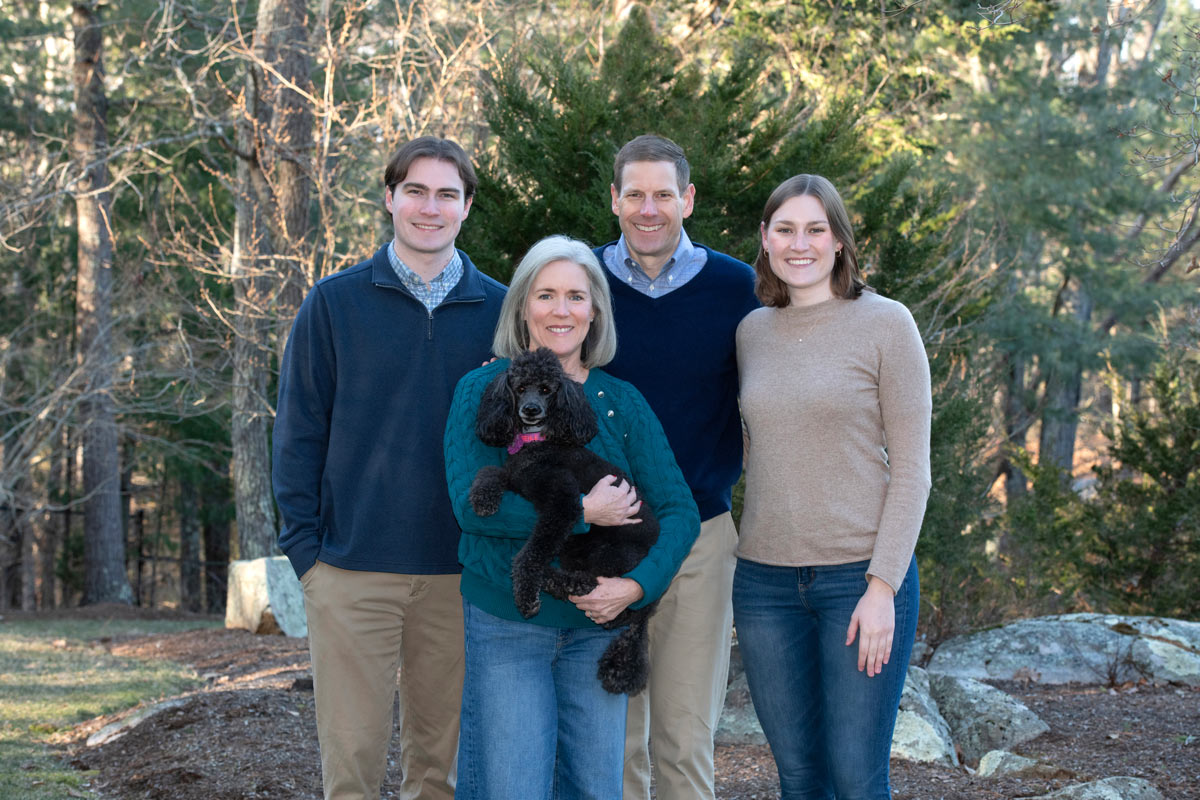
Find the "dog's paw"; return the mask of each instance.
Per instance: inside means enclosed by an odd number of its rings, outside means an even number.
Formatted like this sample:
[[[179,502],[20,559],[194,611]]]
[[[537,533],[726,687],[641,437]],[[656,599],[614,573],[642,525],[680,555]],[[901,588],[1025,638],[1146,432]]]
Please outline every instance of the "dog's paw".
[[[517,608],[524,618],[528,619],[537,615],[540,610],[540,591],[536,585],[514,583],[514,600]]]
[[[540,610],[540,595],[545,577],[544,570],[538,566],[533,564],[529,558],[523,557],[526,551],[522,551],[514,558],[512,575],[513,583],[514,601],[522,616],[528,619],[536,615]]]
[[[498,511],[501,500],[505,491],[505,485],[500,476],[502,472],[498,467],[484,467],[477,474],[469,490],[468,498],[476,515],[483,517],[493,515]]]

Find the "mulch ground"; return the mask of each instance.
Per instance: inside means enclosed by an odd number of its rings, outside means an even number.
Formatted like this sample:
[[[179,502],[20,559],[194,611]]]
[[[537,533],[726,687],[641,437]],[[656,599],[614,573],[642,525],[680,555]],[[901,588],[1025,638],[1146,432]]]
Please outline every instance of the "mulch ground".
[[[320,773],[306,640],[209,629],[185,633],[110,640],[103,643],[116,655],[174,660],[194,667],[207,685],[187,697],[184,706],[159,714],[117,740],[89,749],[85,739],[113,718],[99,718],[79,725],[66,745],[67,757],[78,768],[98,771],[90,785],[105,798],[160,798],[174,800],[320,798]],[[1037,778],[981,778],[966,769],[892,761],[893,796],[898,800],[972,800],[1033,797],[1076,783],[1117,775],[1145,778],[1169,800],[1200,800],[1200,689],[1170,686],[1129,685],[1112,689],[1089,686],[998,683],[998,687],[1023,701],[1050,726],[1050,732],[1015,750],[1057,768],[1055,774]],[[717,798],[761,800],[778,797],[777,775],[768,747],[728,746],[717,750]],[[397,749],[393,742],[390,777],[383,794],[390,797],[398,790]]]

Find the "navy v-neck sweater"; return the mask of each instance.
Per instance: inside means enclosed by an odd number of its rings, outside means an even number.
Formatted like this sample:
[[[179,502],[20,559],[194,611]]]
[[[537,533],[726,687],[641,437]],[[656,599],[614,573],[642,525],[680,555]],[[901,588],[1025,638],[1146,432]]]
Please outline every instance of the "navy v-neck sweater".
[[[738,380],[735,333],[741,319],[759,305],[754,293],[754,272],[749,265],[699,244],[707,252],[707,263],[688,283],[660,297],[651,298],[629,287],[605,269],[612,293],[618,344],[616,357],[604,370],[631,383],[643,394],[662,424],[677,461],[692,492],[703,521],[731,509],[731,488],[740,476],[742,465],[742,440],[738,401]],[[604,250],[615,245],[615,241],[594,250],[602,265]]]

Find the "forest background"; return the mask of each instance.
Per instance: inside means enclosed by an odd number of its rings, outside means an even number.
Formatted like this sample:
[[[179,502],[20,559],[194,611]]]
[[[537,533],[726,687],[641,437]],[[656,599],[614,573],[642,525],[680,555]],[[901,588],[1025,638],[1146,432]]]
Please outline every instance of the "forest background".
[[[1200,199],[1200,30],[1196,0],[1005,0],[987,8],[964,0],[652,0],[639,4],[618,0],[124,0],[120,3],[0,0],[0,609],[117,602],[220,612],[228,560],[274,554],[278,523],[270,488],[270,437],[278,360],[300,300],[316,280],[367,257],[392,234],[383,205],[383,165],[399,143],[423,133],[455,138],[473,154],[482,183],[458,244],[486,271],[504,281],[528,245],[558,231],[601,244],[619,235],[607,200],[613,154],[641,132],[666,134],[688,151],[698,192],[690,237],[752,261],[762,203],[777,182],[800,171],[826,174],[842,191],[851,209],[870,284],[912,308],[928,348],[934,378],[933,488],[918,550],[923,586],[922,631],[931,640],[1015,616],[1082,609],[1200,618],[1200,312],[1196,286]]]

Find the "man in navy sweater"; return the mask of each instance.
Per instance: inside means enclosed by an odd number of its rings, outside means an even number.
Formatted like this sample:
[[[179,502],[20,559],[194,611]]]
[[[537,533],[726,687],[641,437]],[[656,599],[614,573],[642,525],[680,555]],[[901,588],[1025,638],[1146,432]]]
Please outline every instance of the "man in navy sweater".
[[[480,272],[453,243],[470,209],[478,179],[466,153],[451,141],[423,136],[402,146],[386,167],[384,205],[392,218],[394,237],[368,260],[321,280],[308,294],[295,321],[281,367],[273,453],[273,485],[284,524],[279,543],[304,585],[325,799],[379,800],[392,728],[393,696],[400,694],[402,799],[452,798],[463,670],[463,627],[457,549],[460,532],[452,512],[445,480],[442,440],[453,392],[460,377],[487,359],[505,288]]]
[[[731,591],[735,562],[736,531],[731,516],[731,490],[743,466],[734,332],[741,319],[758,304],[754,294],[754,272],[747,264],[689,240],[681,222],[692,213],[696,189],[689,181],[690,168],[681,147],[663,137],[646,135],[628,142],[616,156],[611,190],[612,210],[619,220],[621,239],[597,249],[612,291],[619,351],[606,370],[638,387],[658,416],[698,506],[702,522],[699,536],[651,620],[651,675],[647,692],[630,699],[627,726],[624,800],[649,800],[651,749],[659,800],[695,800],[714,797],[713,737],[725,696],[732,627]]]

